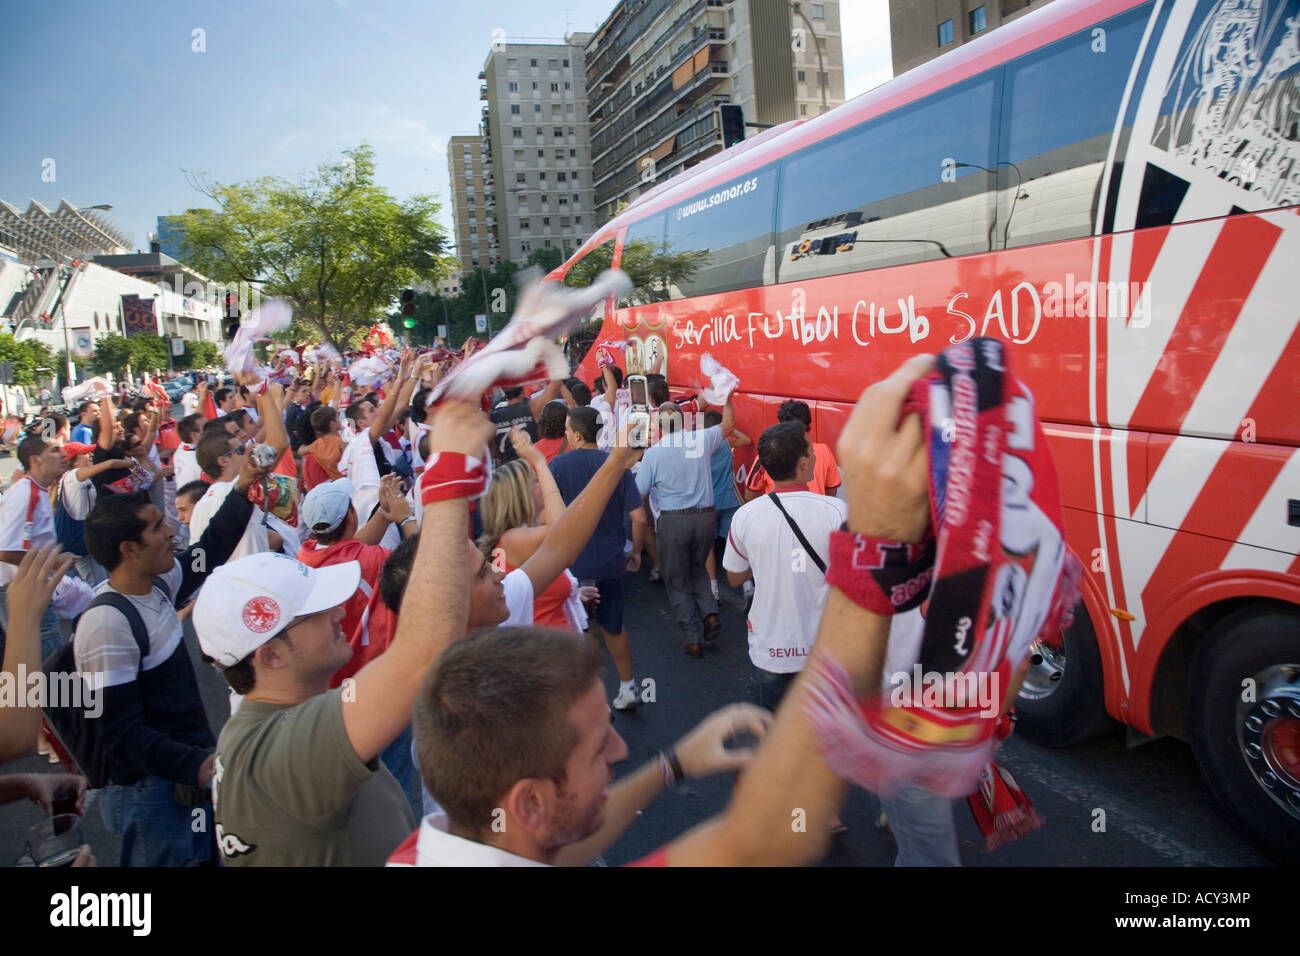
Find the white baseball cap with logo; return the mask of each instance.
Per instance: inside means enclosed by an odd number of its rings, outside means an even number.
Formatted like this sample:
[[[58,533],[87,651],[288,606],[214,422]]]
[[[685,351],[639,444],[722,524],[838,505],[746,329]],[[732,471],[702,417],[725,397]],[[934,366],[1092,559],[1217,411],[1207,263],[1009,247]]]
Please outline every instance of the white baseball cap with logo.
[[[300,506],[300,516],[301,524],[311,531],[325,533],[333,531],[340,525],[347,516],[351,502],[356,490],[352,482],[345,477],[316,485],[304,498]]]
[[[336,607],[350,598],[357,590],[362,575],[357,560],[315,569],[279,552],[267,552],[245,557],[220,566],[208,577],[199,594],[193,616],[200,648],[222,668],[233,666],[284,630],[296,619]]]

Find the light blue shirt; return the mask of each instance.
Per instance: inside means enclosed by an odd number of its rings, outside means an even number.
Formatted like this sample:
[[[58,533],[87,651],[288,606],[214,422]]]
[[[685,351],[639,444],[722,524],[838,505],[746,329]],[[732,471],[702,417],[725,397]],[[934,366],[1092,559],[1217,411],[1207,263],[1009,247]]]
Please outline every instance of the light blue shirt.
[[[660,510],[667,511],[713,507],[714,497],[711,458],[719,446],[726,443],[719,425],[701,430],[683,431],[665,437],[645,452],[636,474],[637,487],[642,495],[648,494],[652,488],[656,489]]]

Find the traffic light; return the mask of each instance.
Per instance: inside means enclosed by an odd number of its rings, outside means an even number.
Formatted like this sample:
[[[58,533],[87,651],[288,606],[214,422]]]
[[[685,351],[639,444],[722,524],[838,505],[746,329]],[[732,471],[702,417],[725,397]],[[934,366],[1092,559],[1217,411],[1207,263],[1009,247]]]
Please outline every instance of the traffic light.
[[[408,329],[414,328],[416,324],[415,313],[415,292],[411,289],[404,289],[400,295],[400,299],[402,307],[403,323],[404,327]]]
[[[223,338],[227,341],[233,340],[240,323],[240,317],[238,297],[235,293],[226,293],[224,303],[223,318],[222,322]]]
[[[728,148],[744,140],[745,136],[745,128],[742,107],[738,105],[724,104],[719,106],[720,120],[724,148]]]

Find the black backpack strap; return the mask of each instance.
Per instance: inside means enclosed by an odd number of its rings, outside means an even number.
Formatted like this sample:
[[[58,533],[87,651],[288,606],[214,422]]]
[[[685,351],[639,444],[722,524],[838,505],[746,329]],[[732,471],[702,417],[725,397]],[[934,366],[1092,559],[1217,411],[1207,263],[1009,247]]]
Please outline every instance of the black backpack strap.
[[[827,566],[806,538],[797,524],[780,502],[776,492],[770,492],[766,495],[775,505],[785,518],[805,551],[812,559],[822,573],[826,574]]]
[[[85,610],[97,607],[106,606],[116,609],[126,620],[139,649],[141,666],[148,652],[149,640],[145,625],[137,609],[127,596],[110,588],[95,597]]]

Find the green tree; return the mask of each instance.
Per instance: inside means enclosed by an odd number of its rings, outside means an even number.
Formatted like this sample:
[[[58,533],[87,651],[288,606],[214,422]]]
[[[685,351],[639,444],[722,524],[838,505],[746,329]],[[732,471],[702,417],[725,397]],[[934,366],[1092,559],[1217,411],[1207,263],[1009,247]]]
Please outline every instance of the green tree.
[[[298,312],[297,330],[344,347],[359,338],[388,305],[397,289],[421,282],[432,283],[450,269],[443,231],[435,219],[440,206],[430,196],[418,195],[400,203],[376,184],[373,150],[365,144],[345,151],[342,160],[324,163],[296,183],[270,177],[229,185],[194,176],[190,182],[216,205],[215,209],[190,210],[177,218],[188,263],[223,283],[258,283],[263,295],[287,297]]]
[[[540,267],[545,275],[562,264],[565,258],[561,249],[552,247],[535,249],[530,252],[527,259],[528,265],[534,265]]]
[[[219,365],[219,354],[217,345],[209,341],[193,341],[186,339],[185,344],[185,352],[181,357],[175,360],[175,368],[180,369],[200,369]]]
[[[137,376],[143,372],[165,371],[169,368],[168,341],[156,335],[143,333],[128,337],[128,347],[132,370]]]
[[[87,364],[92,374],[112,374],[118,376],[124,375],[127,367],[131,364],[130,340],[124,336],[113,333],[102,336],[94,342],[94,354]]]
[[[0,361],[13,362],[15,385],[36,385],[40,379],[49,377],[49,370],[54,369],[54,355],[51,349],[35,339],[16,340],[12,334],[0,334]],[[41,373],[40,369],[47,370]]]

